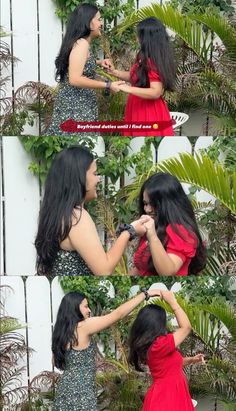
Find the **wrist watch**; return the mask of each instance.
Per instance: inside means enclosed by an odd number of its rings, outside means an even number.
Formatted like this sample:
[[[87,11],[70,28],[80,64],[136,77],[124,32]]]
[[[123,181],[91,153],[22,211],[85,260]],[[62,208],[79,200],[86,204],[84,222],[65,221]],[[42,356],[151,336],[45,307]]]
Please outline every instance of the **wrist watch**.
[[[124,231],[128,231],[128,232],[130,236],[129,241],[132,241],[137,235],[133,226],[129,224],[121,224],[118,228],[116,232],[117,237],[118,236]]]
[[[150,298],[150,296],[146,287],[142,287],[144,288],[141,288],[141,290],[145,295],[145,299],[147,302]]]
[[[105,79],[105,90],[104,92],[105,96],[109,96],[110,95],[110,91],[111,81],[107,79]]]

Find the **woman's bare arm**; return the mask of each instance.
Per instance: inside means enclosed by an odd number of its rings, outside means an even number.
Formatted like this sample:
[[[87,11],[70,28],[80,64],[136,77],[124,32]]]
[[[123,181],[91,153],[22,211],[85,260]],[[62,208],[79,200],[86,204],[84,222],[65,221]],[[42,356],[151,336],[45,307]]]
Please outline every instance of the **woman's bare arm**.
[[[124,252],[130,237],[128,231],[123,231],[107,252],[105,252],[99,238],[95,225],[88,212],[83,208],[81,213],[80,211],[78,215],[79,222],[73,224],[69,234],[69,238],[72,248],[78,252],[95,275],[110,275],[119,262]],[[140,231],[140,236],[145,232],[145,228],[137,221],[132,223],[136,230]]]
[[[100,331],[104,330],[125,317],[136,308],[139,304],[143,302],[145,298],[145,294],[142,292],[128,301],[121,305],[116,309],[109,314],[103,316],[90,318],[84,321],[83,325],[80,329],[84,334],[91,335]],[[152,297],[160,295],[160,289],[153,289],[148,291],[148,294]]]

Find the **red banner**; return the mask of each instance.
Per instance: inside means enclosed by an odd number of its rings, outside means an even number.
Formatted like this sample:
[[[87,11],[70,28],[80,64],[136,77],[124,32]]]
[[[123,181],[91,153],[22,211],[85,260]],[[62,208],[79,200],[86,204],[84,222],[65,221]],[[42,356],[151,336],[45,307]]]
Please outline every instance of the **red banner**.
[[[149,122],[135,122],[113,121],[107,121],[101,122],[97,121],[91,122],[78,122],[74,120],[70,119],[60,124],[60,129],[65,132],[77,133],[86,132],[91,132],[110,133],[114,132],[118,133],[127,132],[141,132],[145,131],[145,133],[152,132],[155,130],[161,131],[170,126],[176,123],[174,120],[165,121]]]

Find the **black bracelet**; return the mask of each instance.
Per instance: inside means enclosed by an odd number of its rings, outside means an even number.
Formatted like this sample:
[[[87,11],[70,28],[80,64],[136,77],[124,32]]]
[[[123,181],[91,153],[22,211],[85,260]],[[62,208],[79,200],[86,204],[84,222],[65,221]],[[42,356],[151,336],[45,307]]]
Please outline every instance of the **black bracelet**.
[[[145,299],[147,302],[150,298],[150,294],[149,296],[148,291],[144,286],[142,289],[141,287],[141,291],[145,294]]]
[[[109,79],[105,79],[105,89],[104,94],[105,96],[109,96],[110,95],[110,91],[111,81]]]
[[[124,231],[128,231],[128,232],[130,236],[129,241],[132,241],[137,235],[133,226],[128,224],[121,224],[118,228],[116,232],[117,237],[118,236]]]

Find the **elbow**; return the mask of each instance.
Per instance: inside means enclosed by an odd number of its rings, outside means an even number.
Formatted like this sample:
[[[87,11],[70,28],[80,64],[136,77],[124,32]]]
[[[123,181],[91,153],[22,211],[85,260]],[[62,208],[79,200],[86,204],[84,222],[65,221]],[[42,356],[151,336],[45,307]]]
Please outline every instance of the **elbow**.
[[[68,79],[69,85],[76,87],[81,87],[80,82],[80,78],[69,75]]]
[[[186,334],[189,335],[192,329],[190,322],[188,323],[190,324],[186,325],[185,329],[186,327]]]
[[[156,270],[159,275],[164,276],[171,276],[176,275],[177,271],[177,270],[173,268],[173,269],[168,268],[166,269],[162,269]]]
[[[102,267],[98,269],[98,267],[96,270],[92,270],[94,275],[99,276],[109,276],[113,274],[113,269],[111,268],[106,267]]]
[[[78,86],[78,82],[76,82],[74,78],[69,77],[68,81],[69,83],[69,85],[74,86]]]

